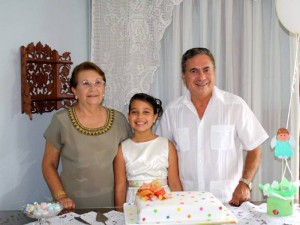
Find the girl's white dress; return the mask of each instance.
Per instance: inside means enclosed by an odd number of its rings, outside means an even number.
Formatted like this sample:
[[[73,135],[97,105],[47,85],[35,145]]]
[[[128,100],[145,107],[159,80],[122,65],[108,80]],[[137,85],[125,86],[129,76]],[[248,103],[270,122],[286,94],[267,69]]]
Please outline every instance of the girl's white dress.
[[[168,166],[168,156],[169,152],[168,143],[168,139],[162,137],[158,137],[150,141],[137,143],[129,139],[126,140],[121,143],[122,147],[122,151],[126,166],[126,174],[128,182],[128,187],[126,199],[126,203],[130,203],[134,201],[136,192],[139,188],[144,182],[151,183],[152,180],[157,179],[161,180],[161,182],[167,193],[171,191],[170,190],[167,184]]]

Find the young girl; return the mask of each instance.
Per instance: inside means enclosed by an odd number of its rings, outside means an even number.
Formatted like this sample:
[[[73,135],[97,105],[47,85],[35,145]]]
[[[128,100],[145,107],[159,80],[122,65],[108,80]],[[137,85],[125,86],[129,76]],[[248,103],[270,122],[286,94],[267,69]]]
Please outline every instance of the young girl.
[[[133,137],[122,142],[119,146],[118,152],[114,161],[115,187],[115,206],[121,211],[123,211],[123,205],[125,202],[133,202],[135,197],[136,192],[143,183],[149,183],[155,179],[159,179],[167,192],[172,191],[182,191],[182,188],[178,173],[177,156],[174,145],[167,139],[156,135],[152,132],[152,127],[155,123],[158,117],[161,116],[163,111],[161,101],[143,93],[137,93],[130,99],[128,117],[129,123],[134,132]]]

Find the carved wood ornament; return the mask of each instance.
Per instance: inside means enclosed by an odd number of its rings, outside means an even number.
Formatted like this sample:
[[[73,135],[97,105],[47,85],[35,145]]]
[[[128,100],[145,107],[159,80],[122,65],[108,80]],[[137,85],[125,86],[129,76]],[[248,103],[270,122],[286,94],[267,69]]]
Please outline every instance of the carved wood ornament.
[[[68,77],[72,63],[70,55],[70,52],[65,52],[60,56],[56,50],[52,50],[47,44],[44,47],[39,41],[36,46],[32,43],[28,44],[27,47],[21,45],[21,95],[22,113],[27,113],[32,121],[32,114],[36,113],[40,113],[40,114],[53,111],[63,107],[65,108],[74,105],[76,101],[73,94],[70,89],[69,82],[70,78]]]

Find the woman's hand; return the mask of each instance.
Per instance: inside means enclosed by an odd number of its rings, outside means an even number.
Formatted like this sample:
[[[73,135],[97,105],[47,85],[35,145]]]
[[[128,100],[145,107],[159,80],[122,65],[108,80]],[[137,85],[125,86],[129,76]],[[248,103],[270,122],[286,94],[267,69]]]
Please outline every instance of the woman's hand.
[[[57,202],[59,202],[64,209],[75,209],[75,204],[73,200],[71,198],[67,197],[64,197],[57,200]]]
[[[73,200],[67,196],[66,192],[65,192],[61,181],[59,175],[57,171],[60,158],[60,151],[53,145],[50,142],[46,141],[45,150],[43,159],[42,164],[42,171],[45,179],[53,196],[54,200],[58,202],[62,205],[64,209],[73,209],[75,208],[75,204]]]

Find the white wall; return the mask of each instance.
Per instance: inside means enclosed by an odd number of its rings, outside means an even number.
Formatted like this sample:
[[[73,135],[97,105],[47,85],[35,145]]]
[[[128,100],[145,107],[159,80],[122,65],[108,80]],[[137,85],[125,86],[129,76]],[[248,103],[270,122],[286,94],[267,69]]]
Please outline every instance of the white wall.
[[[44,141],[43,134],[49,123],[54,112],[42,114],[33,114],[33,119],[31,122],[27,114],[21,114],[20,77],[20,46],[29,44],[31,42],[37,43],[39,40],[43,44],[47,44],[60,53],[67,52],[71,52],[71,57],[73,62],[72,69],[78,64],[89,59],[89,0],[0,0],[0,116],[0,210],[20,209],[24,204],[36,201],[49,200],[51,197],[41,172],[41,161],[44,149]]]

